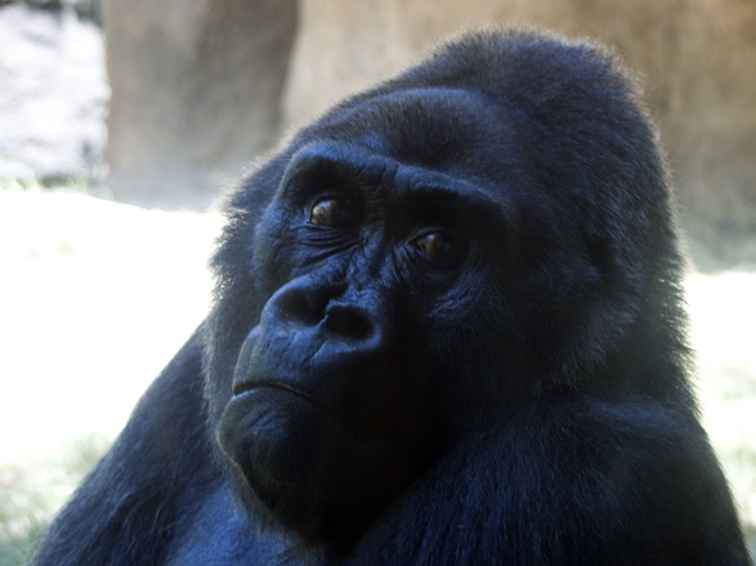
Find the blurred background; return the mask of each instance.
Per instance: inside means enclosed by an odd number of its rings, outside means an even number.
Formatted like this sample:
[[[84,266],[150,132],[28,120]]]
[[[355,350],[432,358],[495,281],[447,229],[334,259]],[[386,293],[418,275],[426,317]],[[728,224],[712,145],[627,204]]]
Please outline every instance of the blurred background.
[[[472,26],[497,23],[545,26],[571,36],[591,36],[613,47],[639,76],[666,149],[675,186],[689,267],[685,283],[697,366],[696,381],[706,427],[723,462],[752,544],[756,548],[756,352],[752,331],[756,313],[756,4],[753,0],[681,0],[659,1],[545,0],[387,0],[380,2],[293,0],[129,0],[0,0],[0,457],[0,566],[23,564],[50,517],[123,426],[135,401],[207,313],[212,282],[206,263],[222,223],[217,203],[237,179],[293,129],[306,123],[339,98],[389,76],[419,58],[443,37]]]

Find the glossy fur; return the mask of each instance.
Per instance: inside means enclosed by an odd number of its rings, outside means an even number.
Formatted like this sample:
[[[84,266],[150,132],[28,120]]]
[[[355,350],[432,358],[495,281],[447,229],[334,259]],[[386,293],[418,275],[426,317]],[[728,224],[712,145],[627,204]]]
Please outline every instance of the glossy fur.
[[[499,564],[522,565],[749,564],[731,495],[698,416],[689,386],[678,254],[666,175],[655,132],[639,105],[634,86],[612,57],[596,46],[532,32],[489,32],[465,35],[391,81],[343,102],[304,130],[242,184],[227,206],[228,223],[213,262],[218,282],[214,310],[144,396],[118,440],[54,522],[36,560],[37,565],[173,564]]]

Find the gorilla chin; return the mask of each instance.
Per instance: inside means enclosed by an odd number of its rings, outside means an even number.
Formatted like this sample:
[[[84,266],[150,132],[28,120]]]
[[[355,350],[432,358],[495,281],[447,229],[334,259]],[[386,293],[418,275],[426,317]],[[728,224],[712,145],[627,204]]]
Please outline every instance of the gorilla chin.
[[[352,536],[343,529],[343,518],[349,515],[357,533],[364,521],[394,495],[392,486],[399,484],[406,471],[393,470],[385,464],[389,460],[385,445],[353,436],[332,413],[315,402],[305,394],[274,382],[264,382],[246,387],[231,398],[221,418],[218,437],[221,447],[234,465],[235,487],[249,512],[258,511],[261,502],[277,522],[299,532],[306,539],[334,538],[334,520],[338,517],[338,538],[346,540]]]

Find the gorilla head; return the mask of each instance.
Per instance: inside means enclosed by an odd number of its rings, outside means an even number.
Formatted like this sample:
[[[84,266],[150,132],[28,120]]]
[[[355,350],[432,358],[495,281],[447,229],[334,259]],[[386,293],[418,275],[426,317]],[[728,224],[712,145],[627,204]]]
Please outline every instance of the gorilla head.
[[[414,564],[603,565],[750,564],[727,483],[699,421],[688,384],[679,287],[680,270],[665,174],[655,135],[636,98],[634,88],[613,59],[596,46],[529,32],[488,32],[464,36],[391,81],[343,102],[292,139],[289,144],[244,182],[229,203],[227,227],[214,260],[218,286],[213,311],[146,393],[118,440],[54,522],[36,559],[37,566],[164,564],[200,565],[285,564],[397,565]]]
[[[229,206],[231,220],[214,263],[219,277],[217,306],[209,323],[207,395],[224,454],[230,459],[239,491],[250,510],[267,509],[273,520],[315,540],[347,541],[437,459],[466,439],[512,417],[543,396],[572,391],[667,397],[670,381],[660,386],[644,374],[644,365],[658,363],[645,341],[676,342],[673,283],[677,261],[669,232],[667,192],[651,129],[634,100],[635,94],[607,55],[591,47],[524,33],[471,35],[440,50],[432,59],[380,87],[346,101],[295,137],[286,149],[246,181]],[[672,382],[681,375],[675,360],[664,357]],[[651,324],[639,311],[657,309]]]

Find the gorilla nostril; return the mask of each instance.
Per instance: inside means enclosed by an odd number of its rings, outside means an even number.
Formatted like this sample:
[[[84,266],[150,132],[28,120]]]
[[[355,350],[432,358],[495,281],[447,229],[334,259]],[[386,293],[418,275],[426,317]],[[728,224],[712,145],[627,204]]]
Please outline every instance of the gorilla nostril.
[[[279,298],[280,311],[283,319],[287,321],[292,321],[313,326],[317,324],[322,320],[325,303],[314,294],[304,289],[292,289]]]
[[[373,326],[369,317],[363,310],[349,306],[343,306],[335,305],[327,309],[324,323],[326,328],[340,337],[356,340],[363,340],[367,338],[372,334]]]

